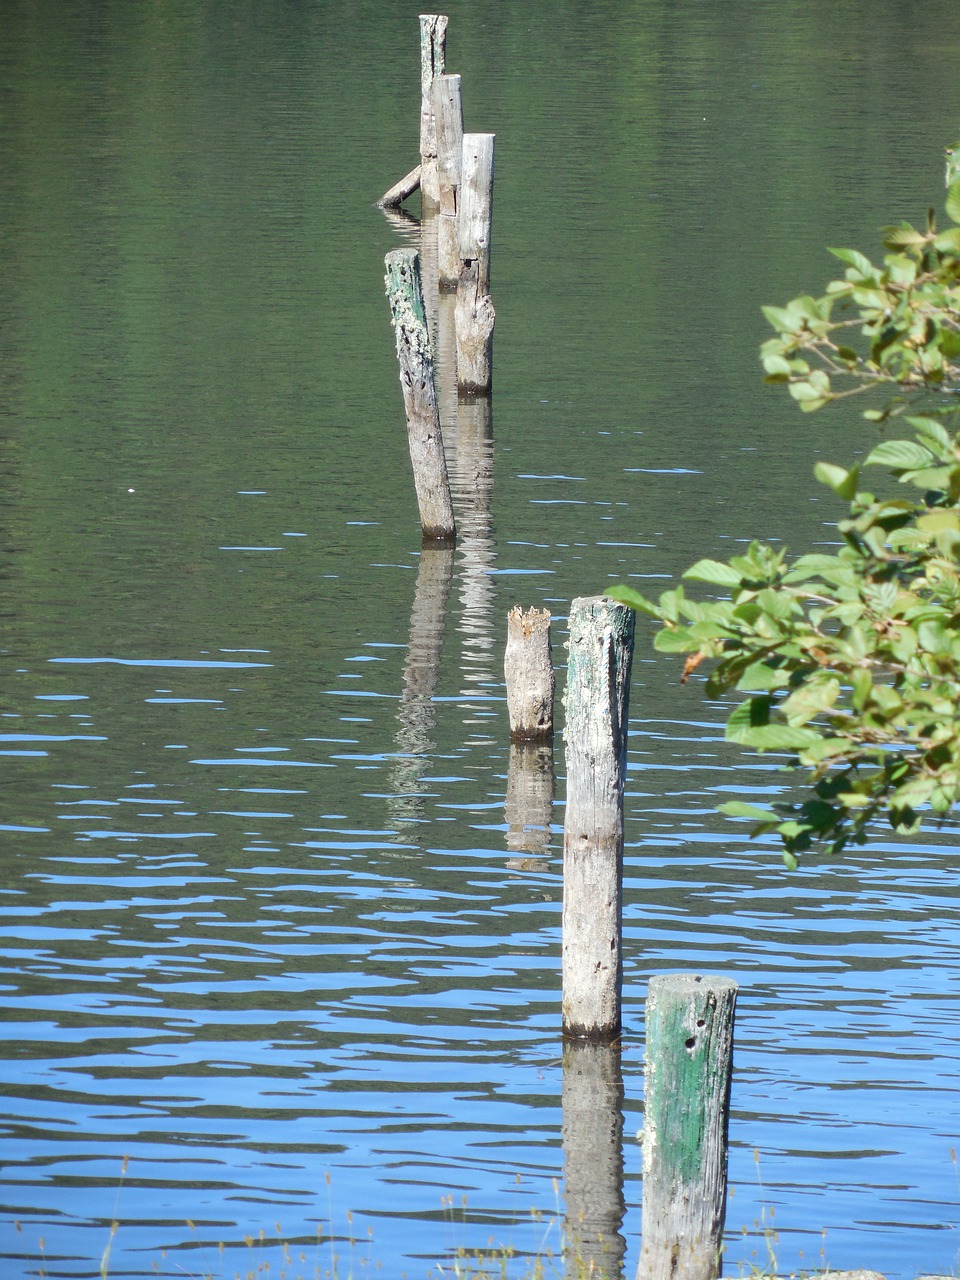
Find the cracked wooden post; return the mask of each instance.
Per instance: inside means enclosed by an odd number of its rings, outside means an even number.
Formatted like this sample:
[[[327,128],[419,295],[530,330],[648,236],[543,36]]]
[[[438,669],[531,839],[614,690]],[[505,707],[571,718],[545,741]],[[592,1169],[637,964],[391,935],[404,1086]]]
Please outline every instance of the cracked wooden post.
[[[433,90],[434,79],[445,72],[446,35],[448,19],[446,15],[419,14],[421,59],[420,168],[420,189],[425,212],[439,204],[439,193],[437,155],[437,139]]]
[[[459,390],[470,393],[489,393],[492,383],[492,342],[495,314],[490,294],[490,264],[495,134],[464,134],[458,210],[458,230],[460,265],[457,292],[456,320]]]
[[[460,75],[442,75],[435,78],[433,85],[437,148],[439,216],[438,227],[438,262],[441,287],[457,288],[460,262],[457,213],[461,175],[463,138],[461,79]]]
[[[688,974],[660,975],[650,979],[646,1008],[645,1087],[643,1146],[643,1196],[641,1251],[637,1280],[715,1280],[720,1274],[727,1182],[727,1142],[734,1019],[737,984],[728,978]]]
[[[555,680],[551,654],[550,626],[551,618],[549,610],[531,608],[526,614],[518,605],[508,612],[504,669],[511,742],[549,741],[553,733],[553,712]]]
[[[602,1040],[616,1039],[621,1031],[623,795],[626,761],[629,685],[634,635],[634,612],[605,596],[573,600],[569,617],[569,650],[565,732],[567,799],[565,812],[562,929],[562,1035]]]
[[[450,541],[455,538],[456,530],[444,453],[435,385],[434,365],[428,328],[425,319],[419,257],[414,249],[398,249],[385,254],[386,288],[390,303],[407,422],[408,440],[420,515],[423,538],[431,540]]]

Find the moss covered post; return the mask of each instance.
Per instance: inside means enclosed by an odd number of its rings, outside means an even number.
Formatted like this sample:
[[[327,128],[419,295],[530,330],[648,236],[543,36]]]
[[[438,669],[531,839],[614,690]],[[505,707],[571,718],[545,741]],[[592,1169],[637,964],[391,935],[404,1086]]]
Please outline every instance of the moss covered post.
[[[626,761],[629,686],[634,636],[634,611],[603,596],[573,600],[569,617],[569,648],[565,740],[567,787],[564,835],[562,934],[562,1035],[604,1040],[617,1039],[621,1031],[623,795]]]
[[[435,383],[434,362],[424,308],[419,256],[413,249],[398,249],[385,254],[386,288],[390,303],[408,431],[408,441],[415,482],[423,536],[427,540],[451,541],[457,535],[443,446]]]
[[[646,1007],[645,1094],[643,1138],[643,1192],[641,1253],[637,1280],[715,1280],[720,1274],[727,1182],[727,1143],[734,1018],[737,984],[728,978],[687,974],[651,977]]]

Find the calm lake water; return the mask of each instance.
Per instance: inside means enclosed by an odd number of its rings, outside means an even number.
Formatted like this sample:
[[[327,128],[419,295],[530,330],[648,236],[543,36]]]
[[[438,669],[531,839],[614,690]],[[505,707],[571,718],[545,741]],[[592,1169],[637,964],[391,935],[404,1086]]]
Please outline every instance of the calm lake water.
[[[960,917],[955,826],[909,843],[879,831],[871,848],[785,874],[777,851],[714,812],[724,798],[776,794],[785,784],[774,760],[759,765],[722,741],[723,714],[638,632],[631,708],[625,866],[625,1033],[621,1063],[561,1060],[558,995],[564,752],[522,831],[512,790],[502,667],[506,612],[517,603],[551,608],[559,668],[569,601],[630,577],[652,590],[697,558],[761,535],[805,549],[827,540],[836,505],[810,478],[814,460],[869,449],[873,436],[852,414],[803,416],[759,380],[760,305],[821,288],[833,269],[824,244],[877,246],[877,227],[940,203],[942,150],[960,121],[960,14],[954,0],[880,5],[761,0],[449,5],[448,69],[462,73],[467,128],[497,132],[493,284],[498,317],[491,412],[443,399],[462,534],[456,553],[421,554],[382,270],[384,251],[420,236],[371,206],[417,160],[418,9],[392,0],[282,5],[4,0],[0,70],[0,321],[4,700],[0,719],[5,1132],[0,1246],[3,1276],[94,1277],[115,1218],[111,1276],[323,1273],[427,1276],[459,1246],[557,1247],[565,1184],[581,1214],[573,1134],[593,1104],[595,1174],[613,1222],[622,1081],[625,1275],[637,1264],[644,990],[653,972],[723,972],[740,982],[726,1274],[767,1261],[770,1223],[780,1268],[873,1266],[896,1278],[960,1265],[960,1018]]]

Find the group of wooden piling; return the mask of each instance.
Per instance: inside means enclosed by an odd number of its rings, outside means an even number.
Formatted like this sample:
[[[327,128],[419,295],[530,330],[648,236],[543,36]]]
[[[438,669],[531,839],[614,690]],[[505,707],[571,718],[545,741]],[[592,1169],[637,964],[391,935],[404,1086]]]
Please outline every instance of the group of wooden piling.
[[[630,609],[603,596],[572,601],[569,617],[565,742],[567,799],[564,824],[562,934],[562,1032],[565,1043],[565,1075],[599,1081],[619,1079],[622,984],[623,805],[634,615]],[[646,1016],[643,1230],[638,1280],[714,1280],[720,1274],[727,1173],[726,1149],[736,984],[727,979],[681,974],[650,978]],[[490,396],[492,384],[492,338],[495,316],[489,288],[495,135],[464,132],[460,76],[445,73],[447,17],[421,14],[420,163],[377,202],[390,210],[420,189],[424,215],[436,218],[438,287],[455,291],[456,377],[458,396]],[[425,310],[421,256],[413,249],[396,249],[385,255],[386,283],[394,330],[424,547],[453,546],[457,532],[444,453],[430,327]],[[537,753],[536,770],[548,756],[551,770],[555,682],[548,610],[516,610],[508,614],[505,671],[512,753]],[[576,1162],[565,1171],[570,1184],[584,1179]],[[593,1060],[602,1053],[617,1054],[614,1066]],[[570,1106],[573,1128],[583,1107]],[[573,1062],[581,1048],[592,1057]]]
[[[437,217],[437,267],[439,288],[456,291],[455,311],[457,387],[461,395],[489,395],[492,387],[492,342],[495,314],[490,292],[490,266],[495,136],[490,133],[464,133],[460,75],[445,75],[447,16],[420,15],[421,58],[420,164],[377,202],[384,208],[397,207],[419,188],[425,215]],[[456,528],[445,462],[430,335],[424,307],[421,256],[415,249],[396,249],[385,255],[386,283],[396,340],[423,537],[431,542],[455,540]]]

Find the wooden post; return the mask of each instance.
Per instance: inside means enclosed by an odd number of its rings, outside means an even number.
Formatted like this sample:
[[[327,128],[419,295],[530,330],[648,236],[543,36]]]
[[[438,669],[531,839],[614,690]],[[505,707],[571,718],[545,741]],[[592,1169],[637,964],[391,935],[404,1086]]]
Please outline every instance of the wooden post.
[[[460,75],[442,75],[436,77],[433,84],[437,147],[439,215],[438,234],[438,255],[440,285],[455,289],[458,283],[460,262],[457,211],[461,174],[463,142],[463,121]]]
[[[565,818],[562,929],[562,1028],[564,1036],[613,1040],[621,1031],[623,793],[626,758],[629,684],[634,634],[634,611],[603,596],[573,600],[569,617],[569,651],[565,733],[567,790]]]
[[[598,1280],[620,1280],[626,1244],[621,1231],[625,1215],[623,1138],[623,1089],[620,1044],[566,1043],[562,1052],[562,1125],[567,1273],[571,1280],[594,1276]]]
[[[504,664],[511,742],[550,740],[553,733],[553,708],[555,679],[551,655],[550,628],[550,611],[532,608],[526,613],[517,605],[507,615],[507,637]]]
[[[418,253],[409,249],[398,249],[386,254],[386,286],[391,308],[407,422],[409,446],[424,539],[453,540],[456,533],[437,404],[433,358],[425,316]]]
[[[458,212],[458,230],[460,265],[457,293],[458,386],[462,392],[488,393],[492,384],[492,342],[495,314],[490,295],[490,264],[495,134],[464,134]]]
[[[643,1199],[641,1253],[637,1280],[715,1280],[720,1275],[727,1178],[727,1140],[736,982],[720,977],[680,974],[651,977],[646,1008],[645,1090],[643,1145]]]
[[[421,55],[421,93],[420,138],[421,168],[420,183],[424,210],[439,203],[436,124],[434,114],[433,84],[435,77],[444,73],[448,17],[443,15],[421,14],[419,18]]]

